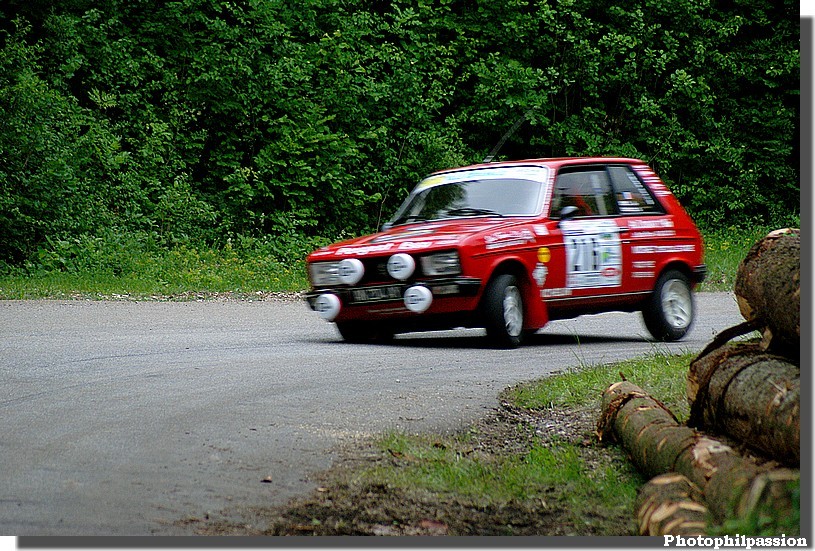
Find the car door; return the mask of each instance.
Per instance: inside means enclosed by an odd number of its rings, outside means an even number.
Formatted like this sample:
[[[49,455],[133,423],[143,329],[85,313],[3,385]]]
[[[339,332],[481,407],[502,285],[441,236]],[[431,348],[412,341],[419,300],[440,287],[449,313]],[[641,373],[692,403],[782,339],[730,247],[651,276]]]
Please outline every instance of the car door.
[[[549,298],[552,307],[585,305],[600,297],[611,298],[620,293],[624,269],[622,245],[617,219],[619,214],[608,172],[603,164],[561,168],[556,177],[549,217],[558,220],[553,236],[558,242],[552,248],[561,257],[551,264],[564,273],[555,275],[553,282],[563,287],[542,293],[545,298]]]
[[[607,166],[619,213],[618,223],[621,232],[623,253],[627,266],[623,276],[623,285],[627,292],[633,293],[649,291],[653,289],[658,273],[657,259],[660,248],[672,242],[676,233],[672,219],[631,167],[624,164]]]

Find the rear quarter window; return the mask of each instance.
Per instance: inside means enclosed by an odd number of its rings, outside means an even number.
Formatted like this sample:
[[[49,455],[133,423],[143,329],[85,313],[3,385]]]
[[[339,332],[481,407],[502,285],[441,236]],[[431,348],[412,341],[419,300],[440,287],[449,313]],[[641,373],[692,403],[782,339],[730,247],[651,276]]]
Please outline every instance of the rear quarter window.
[[[614,194],[621,215],[656,214],[661,214],[665,212],[661,205],[655,199],[648,189],[629,166],[609,166],[608,171],[614,190]]]

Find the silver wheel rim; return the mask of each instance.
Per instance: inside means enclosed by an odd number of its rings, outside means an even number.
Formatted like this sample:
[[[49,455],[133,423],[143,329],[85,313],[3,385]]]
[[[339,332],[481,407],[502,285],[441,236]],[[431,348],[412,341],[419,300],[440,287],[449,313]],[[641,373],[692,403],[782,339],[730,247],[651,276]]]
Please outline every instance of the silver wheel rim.
[[[521,295],[519,289],[514,286],[510,286],[505,289],[503,304],[503,311],[506,330],[508,335],[515,338],[521,334],[523,326],[523,307]]]
[[[690,291],[682,281],[676,279],[667,281],[663,287],[661,295],[662,310],[663,310],[666,322],[675,329],[683,329],[688,327],[692,319],[692,300]]]

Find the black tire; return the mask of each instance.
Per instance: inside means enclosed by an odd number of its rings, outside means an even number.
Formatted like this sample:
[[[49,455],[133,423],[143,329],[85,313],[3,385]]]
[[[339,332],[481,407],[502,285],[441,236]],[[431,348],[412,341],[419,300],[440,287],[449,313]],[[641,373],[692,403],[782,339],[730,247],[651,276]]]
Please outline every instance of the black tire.
[[[377,324],[372,322],[350,321],[335,323],[340,334],[346,342],[359,344],[372,343],[382,343],[392,341],[394,333],[382,324]]]
[[[654,291],[642,311],[642,315],[645,326],[654,338],[659,341],[669,342],[679,340],[687,334],[694,320],[695,310],[694,300],[689,278],[683,273],[676,270],[668,270],[661,275],[657,281]]]
[[[522,292],[516,277],[510,274],[501,274],[492,279],[486,289],[482,302],[483,315],[488,337],[495,345],[501,348],[515,348],[520,345],[525,334],[524,327],[524,321],[525,311]]]

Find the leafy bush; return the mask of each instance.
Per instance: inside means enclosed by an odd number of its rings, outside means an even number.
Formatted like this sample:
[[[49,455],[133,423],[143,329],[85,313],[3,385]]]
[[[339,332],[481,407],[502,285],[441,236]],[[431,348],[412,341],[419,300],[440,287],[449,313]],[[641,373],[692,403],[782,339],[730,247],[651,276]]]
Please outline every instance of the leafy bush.
[[[299,254],[310,240],[371,231],[385,220],[419,178],[430,171],[481,160],[514,121],[525,115],[528,120],[507,142],[499,158],[595,154],[637,156],[651,163],[705,228],[793,225],[799,217],[799,38],[797,6],[792,0],[717,4],[696,0],[629,0],[499,1],[415,3],[399,0],[387,4],[353,0],[317,0],[305,4],[190,1],[154,4],[116,0],[43,2],[12,0],[0,21],[0,238],[3,264],[20,267],[26,260],[48,264],[38,250],[92,247],[93,240],[122,234],[153,235],[160,246],[202,243],[217,247],[251,237],[274,247],[276,255]]]

